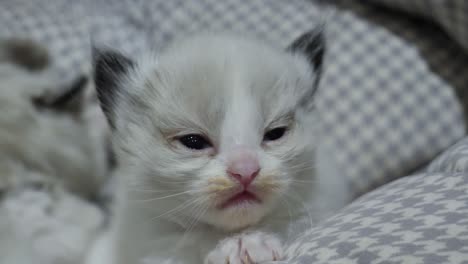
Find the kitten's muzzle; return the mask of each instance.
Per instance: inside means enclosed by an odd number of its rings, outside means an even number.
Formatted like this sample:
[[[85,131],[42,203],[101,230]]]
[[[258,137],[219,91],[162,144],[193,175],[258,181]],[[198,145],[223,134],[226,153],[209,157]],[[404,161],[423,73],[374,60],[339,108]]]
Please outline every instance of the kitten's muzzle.
[[[257,176],[260,171],[260,167],[257,155],[255,151],[247,147],[243,146],[238,146],[232,150],[228,158],[227,170],[226,171],[229,176],[236,181],[239,182],[244,189],[247,189]]]

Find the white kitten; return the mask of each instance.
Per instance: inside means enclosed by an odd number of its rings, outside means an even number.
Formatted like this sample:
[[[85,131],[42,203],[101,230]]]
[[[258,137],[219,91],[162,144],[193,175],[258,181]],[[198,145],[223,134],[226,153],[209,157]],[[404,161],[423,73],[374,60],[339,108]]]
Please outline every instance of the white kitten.
[[[114,142],[121,167],[115,224],[110,234],[100,245],[110,257],[106,262],[94,251],[95,263],[133,264],[148,263],[255,263],[284,258],[282,245],[288,238],[288,231],[297,219],[318,220],[335,208],[332,204],[342,204],[345,193],[335,185],[341,183],[340,179],[316,178],[314,171],[315,119],[312,101],[320,73],[324,45],[321,32],[315,31],[303,35],[286,50],[272,47],[260,41],[242,37],[205,35],[194,37],[176,44],[159,57],[150,56],[136,63],[115,52],[96,52],[96,77],[99,99],[114,132]]]

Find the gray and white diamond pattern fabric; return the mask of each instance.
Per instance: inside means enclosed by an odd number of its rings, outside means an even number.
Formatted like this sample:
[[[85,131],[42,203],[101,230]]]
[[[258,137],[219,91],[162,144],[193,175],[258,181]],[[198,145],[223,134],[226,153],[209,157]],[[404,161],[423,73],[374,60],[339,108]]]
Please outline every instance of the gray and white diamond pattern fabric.
[[[465,134],[468,109],[468,73],[468,56],[442,32],[430,24],[425,24],[398,13],[389,13],[376,7],[361,4],[357,1],[344,1],[338,7],[337,14],[328,22],[328,53],[321,88],[318,95],[317,104],[324,122],[325,134],[329,135],[336,147],[336,156],[344,173],[354,186],[357,193],[363,193],[384,183],[410,173],[424,164]]]
[[[338,170],[354,187],[357,193],[363,193],[386,182],[407,174],[426,163],[462,137],[466,131],[468,73],[464,74],[468,66],[468,56],[440,30],[429,23],[416,22],[408,16],[389,12],[360,1],[261,0],[257,1],[241,0],[173,0],[104,0],[100,1],[44,0],[4,0],[0,4],[0,37],[20,35],[33,37],[49,47],[54,57],[58,71],[65,75],[90,70],[89,41],[119,49],[135,57],[146,48],[159,49],[175,38],[206,30],[233,31],[256,35],[280,46],[286,46],[291,40],[320,23],[326,17],[327,51],[323,78],[316,98],[317,108],[322,117],[324,132],[334,149]],[[461,24],[452,27],[462,27],[465,19],[460,18]]]
[[[280,263],[297,264],[321,264],[356,263],[377,264],[404,263],[413,264],[417,263],[434,264],[446,263],[457,264],[468,264],[468,173],[431,173],[421,174],[400,179],[365,195],[346,208],[341,213],[308,231],[288,248],[289,260]]]

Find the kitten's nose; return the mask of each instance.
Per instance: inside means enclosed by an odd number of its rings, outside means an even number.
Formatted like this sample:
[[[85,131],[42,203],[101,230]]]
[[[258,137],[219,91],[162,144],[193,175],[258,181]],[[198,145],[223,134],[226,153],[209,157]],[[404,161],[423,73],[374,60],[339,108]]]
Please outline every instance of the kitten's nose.
[[[260,167],[257,156],[255,152],[246,147],[239,146],[234,149],[230,154],[228,161],[227,173],[231,177],[236,180],[242,185],[246,188],[248,187],[258,174],[260,171]]]

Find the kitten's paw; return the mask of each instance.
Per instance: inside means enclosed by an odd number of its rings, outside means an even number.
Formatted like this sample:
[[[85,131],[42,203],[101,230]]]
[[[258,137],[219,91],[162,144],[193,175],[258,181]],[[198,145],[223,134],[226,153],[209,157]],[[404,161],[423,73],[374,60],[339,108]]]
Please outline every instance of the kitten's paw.
[[[276,260],[281,260],[283,256],[283,252],[281,243],[278,238],[272,235],[259,232],[254,233],[248,233],[223,240],[218,243],[217,247],[208,254],[204,262],[206,264],[253,264]]]

